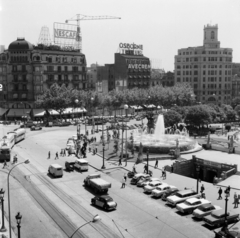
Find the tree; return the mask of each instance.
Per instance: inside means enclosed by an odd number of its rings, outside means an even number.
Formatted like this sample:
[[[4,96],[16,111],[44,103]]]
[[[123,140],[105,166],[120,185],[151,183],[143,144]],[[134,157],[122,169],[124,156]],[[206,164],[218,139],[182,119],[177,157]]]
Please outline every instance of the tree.
[[[186,113],[185,123],[193,125],[200,127],[202,125],[207,125],[212,122],[211,114],[210,114],[208,106],[204,105],[198,105],[190,107],[189,108],[187,114]]]
[[[240,105],[237,105],[234,110],[235,110],[236,114],[237,112],[238,117],[240,117]]]
[[[224,105],[221,106],[226,115],[226,119],[230,121],[232,121],[236,119],[236,111],[234,111],[232,107],[229,105],[222,104]]]
[[[55,83],[48,89],[44,91],[42,95],[40,95],[38,99],[35,103],[39,108],[44,108],[45,110],[52,109],[56,110],[60,115],[60,118],[63,112],[71,103],[71,96],[72,88],[66,88],[66,87],[63,83],[62,87]]]
[[[174,124],[178,125],[177,124],[182,121],[182,116],[177,112],[173,110],[170,110],[165,113],[164,114],[164,119],[165,127],[170,127],[174,125]]]
[[[234,109],[237,105],[240,105],[240,97],[236,97],[232,99],[232,103],[231,104]]]

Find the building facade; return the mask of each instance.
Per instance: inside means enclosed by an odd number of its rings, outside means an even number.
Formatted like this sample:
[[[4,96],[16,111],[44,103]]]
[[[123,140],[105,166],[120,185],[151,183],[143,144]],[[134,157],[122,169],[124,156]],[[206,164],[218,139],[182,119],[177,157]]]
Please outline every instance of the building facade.
[[[220,41],[218,41],[218,25],[205,25],[204,28],[203,46],[183,48],[178,50],[178,55],[175,56],[175,83],[179,83],[186,82],[190,84],[193,88],[194,92],[196,96],[196,100],[203,103],[227,104],[231,104],[232,92],[232,52],[233,52],[231,48],[220,48]]]
[[[49,88],[53,83],[57,83],[60,85],[64,84],[67,86],[71,86],[77,89],[86,89],[86,60],[84,55],[75,50],[63,50],[58,46],[49,46],[41,45],[35,46],[28,42],[23,38],[19,38],[10,44],[7,50],[0,54],[0,84],[3,83],[3,89],[0,98],[0,107],[7,109],[33,109],[34,107],[34,102],[43,91],[45,89]],[[8,111],[8,116],[13,117],[18,117],[22,115],[16,115],[16,110],[15,111],[15,115]]]
[[[95,64],[91,64],[91,66],[89,67],[87,67],[87,88],[90,90],[94,90],[94,91],[96,90],[97,76],[97,66],[99,65]]]

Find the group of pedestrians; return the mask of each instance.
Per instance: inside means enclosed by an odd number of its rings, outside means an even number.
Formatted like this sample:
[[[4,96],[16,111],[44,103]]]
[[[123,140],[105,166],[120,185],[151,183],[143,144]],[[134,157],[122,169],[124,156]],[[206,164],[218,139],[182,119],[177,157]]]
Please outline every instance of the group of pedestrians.
[[[18,158],[16,153],[13,158],[12,164],[14,165],[14,164],[18,162]],[[6,160],[5,159],[3,165],[2,169],[6,168],[7,166],[8,168],[8,164]]]

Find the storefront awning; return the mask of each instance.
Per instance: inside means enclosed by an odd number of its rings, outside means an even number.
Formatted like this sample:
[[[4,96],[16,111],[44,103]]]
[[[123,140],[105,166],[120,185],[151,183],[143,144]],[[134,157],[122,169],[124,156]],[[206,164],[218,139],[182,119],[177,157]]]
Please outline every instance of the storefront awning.
[[[84,108],[74,108],[73,114],[74,113],[79,113],[86,112],[88,111]]]
[[[0,116],[1,116],[9,109],[2,108],[0,108]]]
[[[56,110],[50,109],[48,111],[50,115],[59,115],[59,114]]]
[[[9,117],[13,117],[26,116],[30,113],[31,109],[10,109],[7,115]]]
[[[72,114],[74,110],[74,108],[66,108],[63,112],[63,114]]]
[[[33,116],[36,117],[43,117],[45,113],[45,109],[33,109]]]

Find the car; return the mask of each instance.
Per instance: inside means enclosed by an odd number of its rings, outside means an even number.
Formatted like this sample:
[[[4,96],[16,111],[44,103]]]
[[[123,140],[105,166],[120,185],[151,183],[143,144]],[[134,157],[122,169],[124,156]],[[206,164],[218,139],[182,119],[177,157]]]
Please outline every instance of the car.
[[[144,193],[152,193],[152,189],[153,191],[157,186],[162,185],[168,185],[160,181],[152,181],[154,182],[150,182],[148,185],[144,186]]]
[[[32,132],[34,130],[42,130],[42,127],[38,125],[35,125],[31,127]]]
[[[6,125],[10,125],[12,123],[9,121],[3,121],[3,123],[1,124]]]
[[[211,212],[211,214],[203,218],[204,223],[212,227],[218,227],[225,224],[225,218],[227,218],[227,224],[239,221],[239,214],[231,212],[227,212],[227,217],[224,209],[218,209],[220,210],[215,210]]]
[[[68,126],[72,124],[69,122],[62,122],[58,125],[62,127],[63,126]]]
[[[92,205],[100,207],[107,211],[110,210],[115,210],[117,207],[117,203],[108,195],[100,195],[102,196],[97,196],[91,199],[91,203]]]
[[[151,182],[156,181],[160,181],[160,178],[154,178],[149,177],[145,178],[141,178],[138,182],[137,185],[139,187],[143,187],[147,185]]]
[[[164,201],[168,200],[167,199],[167,197],[171,196],[176,194],[179,190],[178,188],[171,188],[167,190],[166,190],[162,196],[161,199]]]
[[[189,189],[185,189],[185,190],[180,191],[175,194],[176,195],[170,196],[167,198],[167,204],[172,205],[170,206],[175,206],[179,203],[181,203],[190,198],[197,197],[195,198],[199,198],[202,196],[193,190]]]
[[[136,173],[138,174],[135,174],[133,178],[131,179],[130,183],[134,185],[136,185],[138,181],[142,178],[148,178],[151,176],[148,174],[140,173]]]
[[[176,206],[177,210],[181,213],[186,213],[190,214],[194,211],[193,210],[200,206],[204,204],[210,204],[211,202],[205,199],[191,198],[188,199],[182,203],[181,203]]]
[[[167,190],[173,188],[177,188],[174,186],[166,184],[161,184],[163,185],[158,186],[153,190],[152,191],[152,197],[160,198]]]
[[[201,219],[206,216],[210,214],[211,214],[211,212],[215,210],[219,210],[222,208],[220,207],[215,205],[209,204],[205,204],[198,207],[198,208],[193,211],[193,217],[198,218],[196,219]]]
[[[66,171],[70,171],[68,172],[74,171],[74,166],[75,162],[67,162],[66,160],[65,165],[65,167]]]

